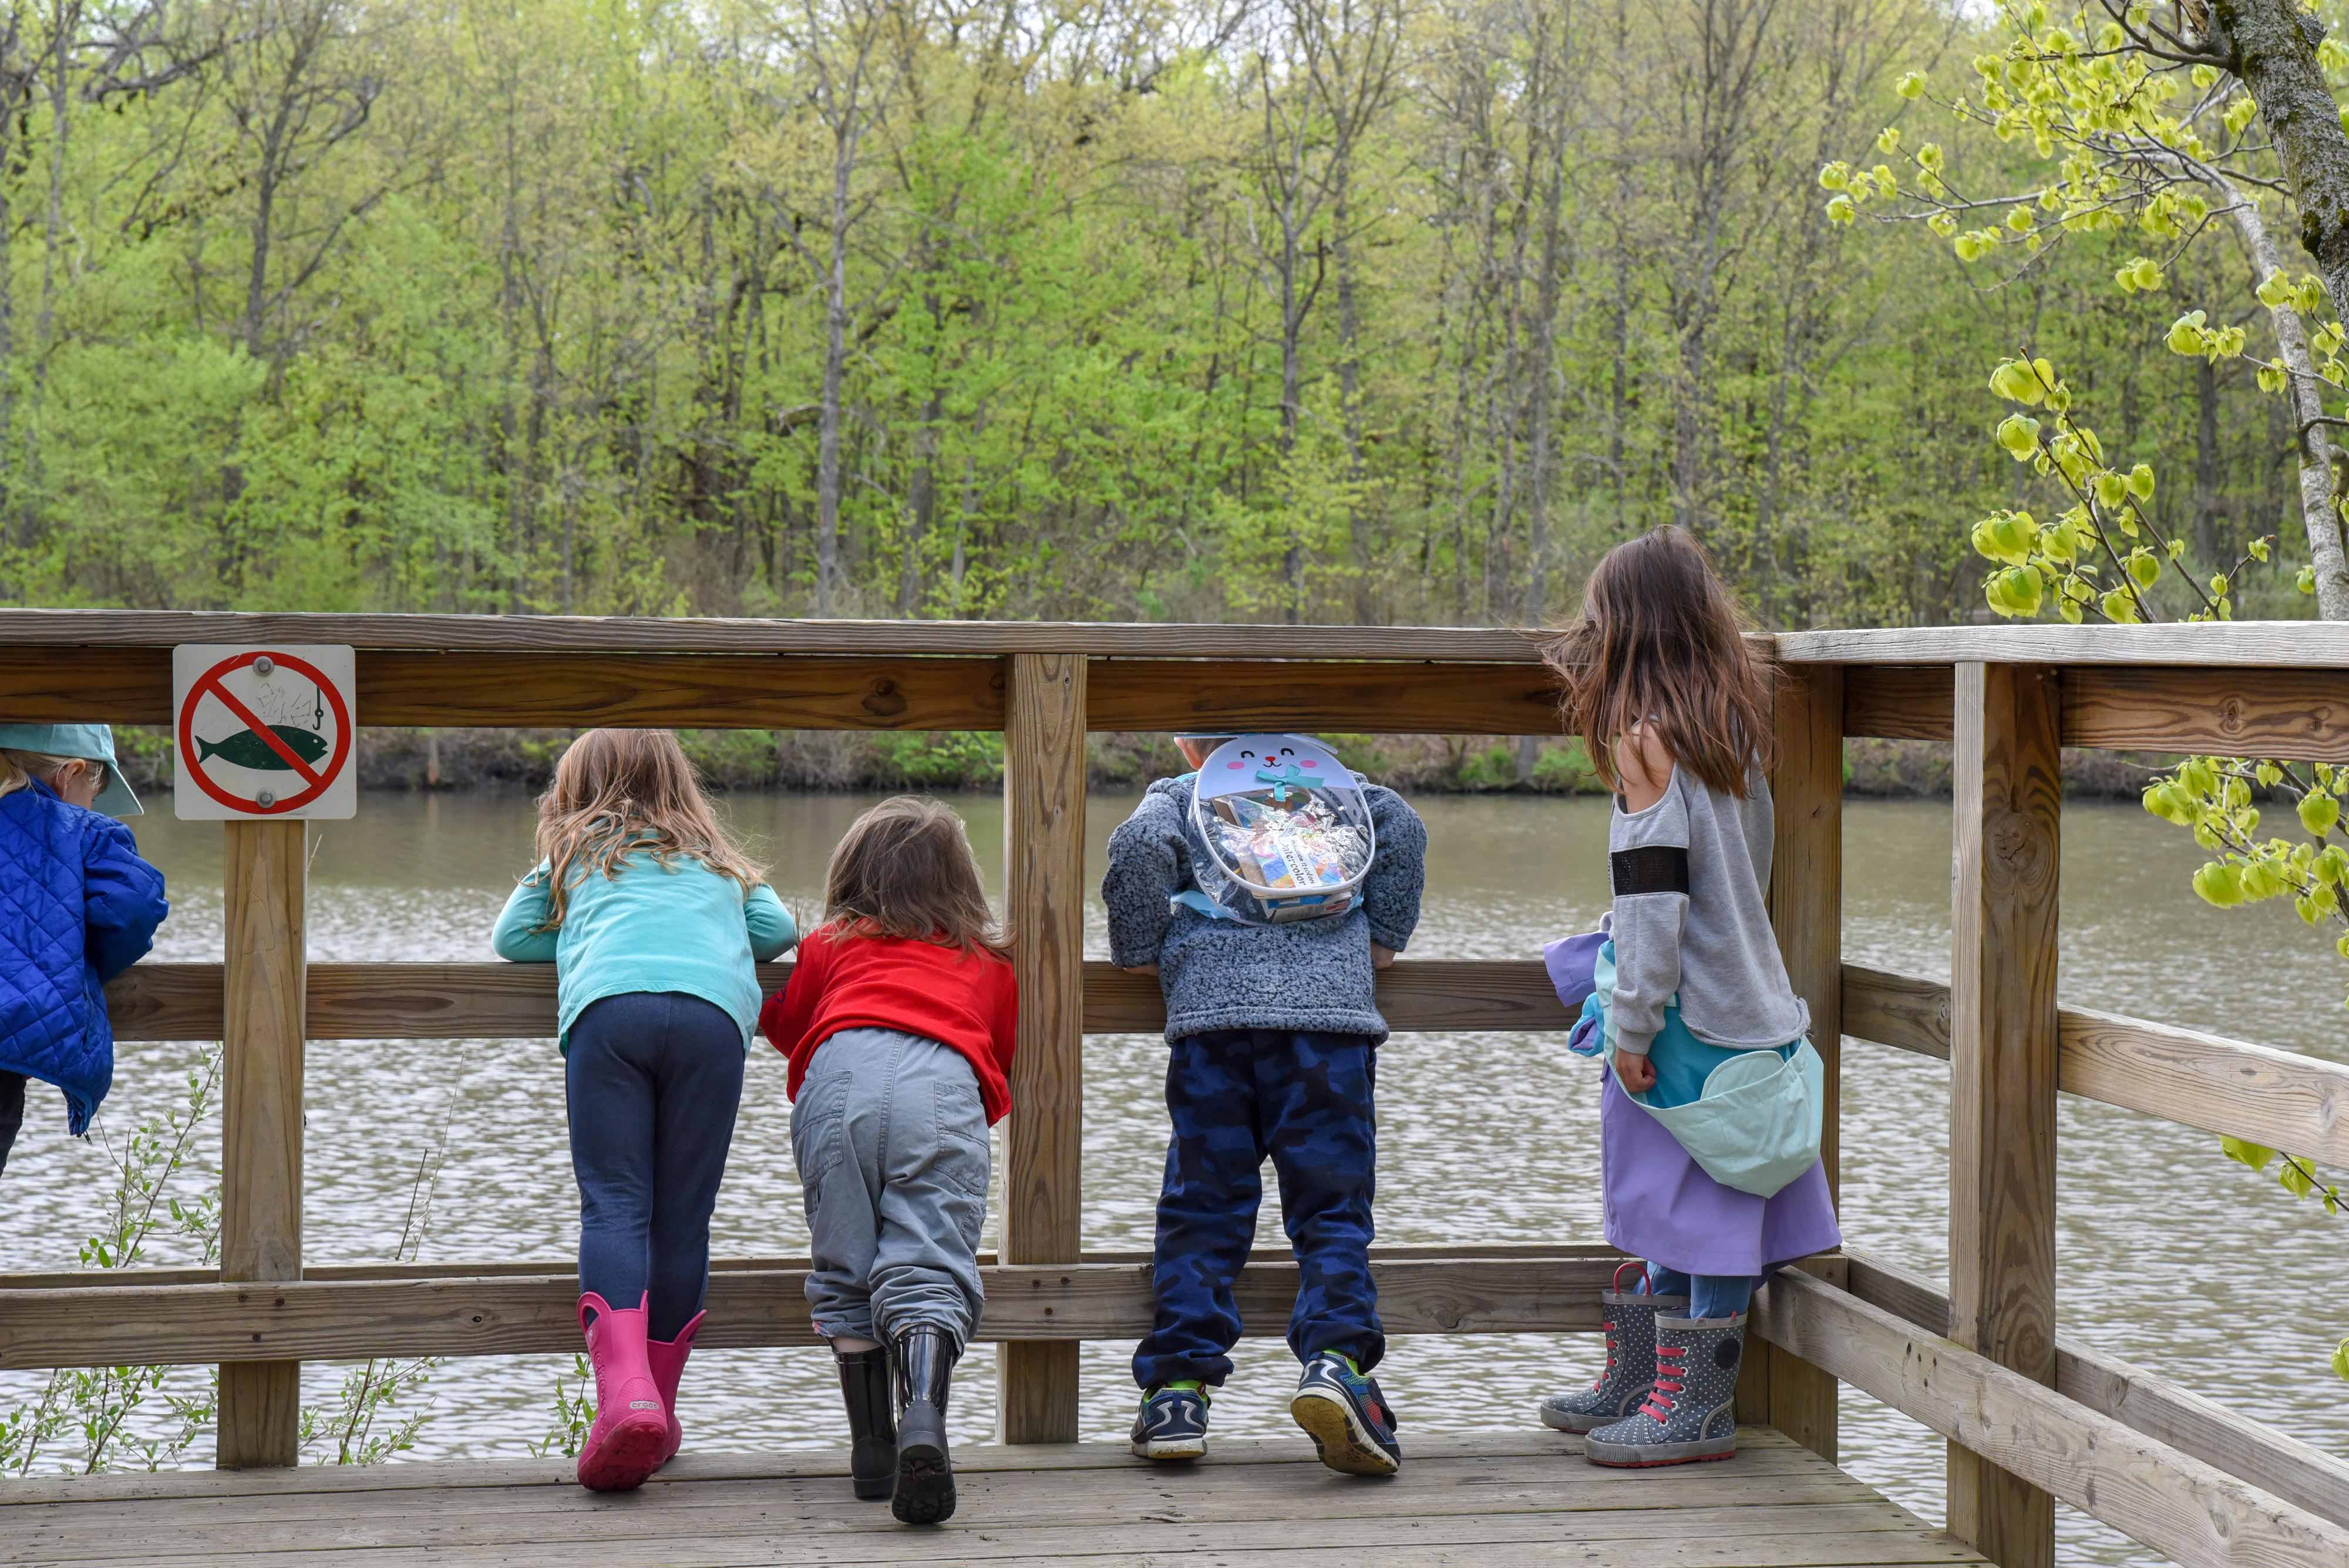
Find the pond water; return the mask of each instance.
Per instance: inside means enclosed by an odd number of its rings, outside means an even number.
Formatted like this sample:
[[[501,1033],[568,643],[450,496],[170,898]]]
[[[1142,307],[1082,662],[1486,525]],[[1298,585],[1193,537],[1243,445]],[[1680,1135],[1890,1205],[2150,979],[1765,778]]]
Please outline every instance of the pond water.
[[[2343,1224],[2220,1157],[2215,1137],[2068,1096],[2061,1106],[2060,1294],[2063,1331],[2337,1452],[2349,1451],[2349,1389],[2325,1366],[2348,1324]],[[425,1261],[568,1258],[576,1238],[560,1062],[550,1041],[315,1043],[307,1054],[305,1258],[318,1263],[388,1259],[401,1245],[420,1160],[446,1147],[419,1251]],[[1397,1036],[1381,1064],[1380,1240],[1384,1243],[1599,1242],[1597,1072],[1546,1036],[1465,1033]],[[2341,963],[2282,907],[2218,912],[2190,896],[2191,841],[2132,807],[2076,804],[2064,812],[2062,997],[2344,1060]],[[318,961],[480,960],[505,890],[530,862],[531,804],[521,795],[365,796],[357,821],[314,827],[310,953]],[[1531,956],[1547,937],[1592,926],[1606,906],[1604,802],[1497,797],[1423,799],[1433,850],[1416,959]],[[1846,1050],[1843,1220],[1847,1239],[1939,1279],[1946,1276],[1948,1070],[1932,1060],[1853,1042]],[[109,1157],[140,1121],[177,1103],[196,1044],[124,1045],[100,1140],[67,1140],[56,1096],[37,1085],[4,1184],[16,1220],[0,1233],[0,1272],[66,1268],[103,1216],[113,1180]],[[1854,802],[1847,808],[1845,946],[1850,962],[1947,977],[1950,815],[1946,804]],[[1162,1041],[1099,1035],[1085,1042],[1085,1241],[1093,1249],[1147,1249],[1164,1138]],[[1380,1373],[1411,1434],[1523,1426],[1541,1393],[1590,1374],[1593,1338],[1398,1338]],[[695,1360],[685,1410],[695,1446],[726,1449],[836,1445],[845,1433],[824,1352],[713,1352]],[[450,1360],[431,1374],[416,1455],[518,1458],[554,1424],[554,1387],[568,1356]],[[757,1048],[715,1229],[724,1254],[804,1253],[781,1060]],[[865,799],[746,795],[727,807],[794,910],[813,914],[827,851]],[[174,907],[158,957],[218,959],[222,832],[174,821],[161,804],[137,826],[142,847],[169,875]],[[1843,1452],[1848,1469],[1931,1519],[1941,1517],[1942,1443],[1906,1418],[1846,1389]],[[1278,1340],[1247,1341],[1215,1421],[1219,1435],[1293,1436],[1284,1410],[1295,1373]],[[1122,1344],[1084,1349],[1083,1419],[1088,1438],[1121,1438],[1134,1398]],[[957,1381],[955,1428],[972,1441],[993,1429],[993,1351],[980,1346]],[[2062,1520],[2064,1560],[2115,1564],[2153,1562],[2089,1520]],[[958,799],[990,875],[1002,860],[999,801]],[[1090,811],[1092,876],[1132,797],[1102,796]],[[37,1396],[41,1376],[0,1374],[0,1417]],[[217,1128],[203,1133],[189,1193],[215,1178]],[[311,1366],[305,1396],[329,1400],[344,1368]],[[1282,1250],[1276,1198],[1268,1190],[1260,1243]],[[187,1262],[186,1244],[164,1238],[148,1261]],[[1095,906],[1089,950],[1107,951]]]

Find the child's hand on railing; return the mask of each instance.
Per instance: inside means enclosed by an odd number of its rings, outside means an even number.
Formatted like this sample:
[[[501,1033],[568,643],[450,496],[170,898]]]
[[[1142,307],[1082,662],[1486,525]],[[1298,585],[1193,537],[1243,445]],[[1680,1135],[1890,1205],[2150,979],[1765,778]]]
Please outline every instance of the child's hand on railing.
[[[1154,962],[1133,966],[1124,966],[1123,971],[1132,974],[1156,977],[1159,973],[1159,966]]]
[[[1630,1053],[1618,1049],[1614,1054],[1613,1063],[1618,1078],[1626,1090],[1634,1093],[1647,1092],[1656,1084],[1656,1071],[1648,1055]]]
[[[1397,957],[1396,951],[1374,942],[1371,948],[1371,959],[1374,970],[1384,970],[1392,967]]]

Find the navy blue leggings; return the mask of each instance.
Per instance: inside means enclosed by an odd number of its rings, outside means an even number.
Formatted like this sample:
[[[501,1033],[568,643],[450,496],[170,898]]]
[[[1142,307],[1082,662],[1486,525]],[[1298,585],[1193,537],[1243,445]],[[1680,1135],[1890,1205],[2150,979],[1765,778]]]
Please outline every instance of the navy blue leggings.
[[[1381,1358],[1384,1343],[1367,1254],[1373,1231],[1375,1047],[1369,1036],[1237,1029],[1187,1036],[1171,1044],[1166,1095],[1173,1127],[1157,1219],[1154,1274],[1154,1324],[1133,1360],[1133,1376],[1144,1388],[1184,1378],[1220,1386],[1233,1368],[1227,1353],[1242,1333],[1233,1284],[1252,1249],[1261,1193],[1260,1166],[1269,1155],[1278,1179],[1285,1226],[1300,1266],[1300,1283],[1289,1325],[1288,1344],[1300,1361],[1326,1349],[1344,1352],[1366,1372]]]
[[[632,1309],[649,1294],[649,1334],[654,1340],[672,1340],[699,1310],[707,1285],[710,1219],[723,1175],[743,1083],[745,1054],[743,1032],[726,1012],[705,1000],[680,993],[632,992],[600,999],[580,1012],[567,1042],[567,1106],[574,1168],[581,1197],[580,1287],[619,1309]]]

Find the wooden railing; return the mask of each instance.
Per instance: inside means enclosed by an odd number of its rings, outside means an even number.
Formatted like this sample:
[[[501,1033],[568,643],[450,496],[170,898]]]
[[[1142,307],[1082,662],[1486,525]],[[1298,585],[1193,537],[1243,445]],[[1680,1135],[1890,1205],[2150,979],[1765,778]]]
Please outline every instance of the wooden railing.
[[[2054,1306],[2054,1096],[2064,1091],[2349,1166],[2349,1067],[2168,1026],[2056,1005],[2061,745],[2221,752],[2349,763],[2349,627],[2241,625],[2151,628],[1997,628],[1791,634],[1775,640],[1790,672],[1779,711],[1773,919],[1835,1085],[1845,1035],[1951,1062],[1951,1276],[1945,1293],[1858,1250],[1815,1260],[1762,1293],[1739,1410],[1834,1457],[1838,1383],[1854,1384],[1950,1438],[1951,1532],[2008,1568],[2052,1562],[2054,1499],[2072,1503],[2183,1564],[2349,1563],[2349,1465],[2058,1335]],[[151,723],[164,719],[175,642],[345,642],[357,648],[359,719],[372,724],[1002,730],[1006,736],[1008,904],[1018,932],[1023,1013],[984,1336],[1002,1343],[1002,1436],[1024,1443],[1077,1436],[1076,1344],[1139,1335],[1151,1319],[1146,1259],[1081,1248],[1081,1033],[1158,1029],[1156,985],[1081,960],[1084,732],[1263,727],[1497,735],[1555,732],[1555,692],[1528,640],[1506,631],[1315,628],[1306,659],[1292,628],[0,611],[0,718]],[[309,1039],[512,1037],[553,1033],[554,978],[545,969],[490,964],[305,964],[299,824],[231,825],[223,963],[140,965],[110,992],[122,1038],[223,1040],[226,1055],[222,1267],[0,1278],[0,1368],[216,1361],[222,1366],[221,1463],[290,1463],[302,1360],[555,1351],[570,1345],[574,1278],[563,1262],[305,1267],[300,1254],[302,1044]],[[1847,735],[1951,742],[1955,809],[1951,983],[1847,967],[1841,961],[1841,764]],[[1382,1317],[1398,1334],[1590,1330],[1612,1255],[1602,1248],[1523,1245],[1379,1250]],[[1381,1004],[1400,1033],[1566,1026],[1537,961],[1515,955],[1466,962],[1404,961],[1381,977]],[[709,1345],[812,1344],[799,1259],[733,1259],[714,1265]],[[1250,1263],[1238,1287],[1254,1330],[1277,1333],[1297,1282],[1291,1263]],[[1831,1105],[1826,1162],[1834,1180],[1839,1155]]]

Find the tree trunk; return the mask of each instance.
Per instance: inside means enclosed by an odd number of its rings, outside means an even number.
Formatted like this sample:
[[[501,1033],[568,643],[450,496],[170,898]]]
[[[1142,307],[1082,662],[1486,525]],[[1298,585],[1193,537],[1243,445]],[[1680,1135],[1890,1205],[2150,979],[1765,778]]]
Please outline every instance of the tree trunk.
[[[839,576],[839,527],[842,478],[840,452],[848,327],[846,269],[851,182],[855,159],[854,139],[843,135],[836,141],[829,259],[825,275],[826,348],[821,395],[817,496],[818,502],[817,567],[813,611],[818,618],[832,616]]]
[[[915,435],[915,464],[908,484],[909,525],[903,550],[898,597],[898,614],[906,619],[915,617],[922,599],[922,555],[936,510],[935,461],[939,441],[939,422],[943,414],[943,392],[935,384],[923,408],[922,427]],[[934,299],[931,307],[935,317],[941,308]]]
[[[2197,361],[2197,410],[2194,512],[2194,533],[2197,559],[2216,564],[2220,558],[2219,504],[2218,380],[2215,364],[2206,357]]]
[[[2322,393],[2326,385],[2315,373],[2305,327],[2298,312],[2287,303],[2269,310],[2270,319],[2287,375],[2287,391],[2298,436],[2299,490],[2320,616],[2326,620],[2349,620],[2349,556],[2344,555],[2342,523],[2333,504],[2334,447],[2323,424],[2315,422],[2324,417]],[[2282,266],[2257,205],[2218,171],[2198,163],[2188,165],[2194,177],[2213,188],[2230,212],[2256,275],[2263,278]]]
[[[2301,215],[2301,239],[2331,295],[2336,314],[2349,320],[2349,136],[2340,122],[2340,110],[2315,56],[2324,26],[2295,0],[2215,0],[2212,42],[2248,88],[2271,134]]]
[[[1293,190],[1279,216],[1283,227],[1280,269],[1282,327],[1282,370],[1279,450],[1284,468],[1284,500],[1294,504],[1294,474],[1288,471],[1293,458],[1299,427],[1301,389],[1301,337],[1303,313],[1299,301],[1298,273],[1300,258]],[[1283,562],[1283,578],[1288,592],[1283,618],[1290,626],[1299,623],[1304,587],[1303,549],[1292,512]]]
[[[1351,159],[1349,151],[1333,161],[1333,257],[1336,274],[1340,351],[1339,367],[1343,436],[1348,451],[1349,493],[1347,502],[1355,565],[1354,617],[1357,624],[1373,624],[1372,542],[1364,491],[1365,470],[1358,342],[1360,327],[1353,252],[1350,233]]]

